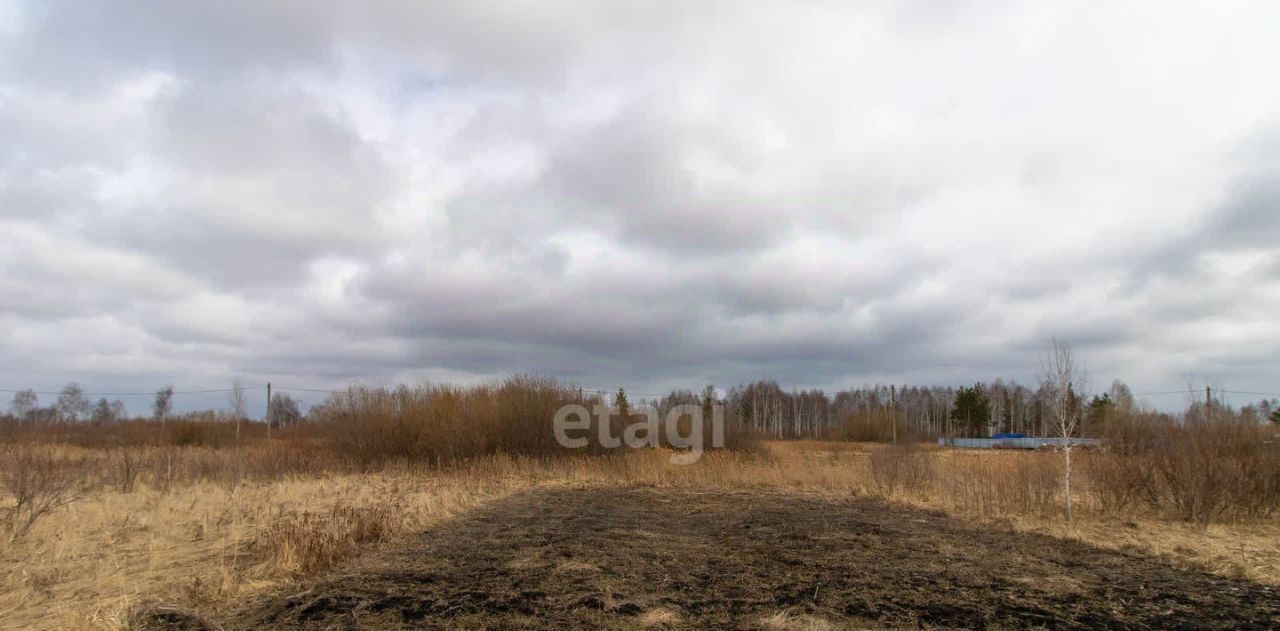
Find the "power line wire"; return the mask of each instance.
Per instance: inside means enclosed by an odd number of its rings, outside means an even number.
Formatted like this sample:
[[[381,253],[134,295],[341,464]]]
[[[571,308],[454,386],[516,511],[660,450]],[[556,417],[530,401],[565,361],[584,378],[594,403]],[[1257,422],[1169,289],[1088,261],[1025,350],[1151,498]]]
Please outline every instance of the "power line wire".
[[[149,392],[80,392],[84,396],[156,396],[157,391]],[[236,388],[172,391],[172,395],[203,394],[235,392]],[[33,394],[44,395],[62,395],[62,391],[42,391],[30,390]],[[244,386],[239,389],[242,391],[266,389],[265,385],[259,386]],[[0,392],[17,394],[30,391],[25,389],[21,390],[11,389],[0,389]]]
[[[1237,391],[1231,390],[1219,389],[1213,391],[1232,394],[1239,394],[1255,396],[1280,397],[1280,394],[1274,393],[1267,393],[1243,391]]]
[[[275,390],[306,392],[328,394],[339,394],[347,392],[347,389],[328,389],[281,385],[272,385]],[[1198,388],[1192,389],[1133,393],[1134,397],[1160,396],[1186,394],[1198,394],[1204,390]],[[173,390],[172,395],[214,394],[234,392],[237,388],[219,388],[215,389]],[[81,392],[85,396],[155,396],[155,390],[146,392]],[[1211,389],[1216,393],[1271,397],[1280,397],[1279,393],[1270,393],[1221,389]],[[0,393],[16,394],[29,391],[39,395],[62,395],[62,391],[44,391],[0,388]],[[666,397],[670,392],[626,391],[632,396]],[[583,392],[604,395],[612,395],[617,393],[617,389],[579,388]],[[263,390],[267,388],[266,384],[242,386],[239,390],[244,391]]]

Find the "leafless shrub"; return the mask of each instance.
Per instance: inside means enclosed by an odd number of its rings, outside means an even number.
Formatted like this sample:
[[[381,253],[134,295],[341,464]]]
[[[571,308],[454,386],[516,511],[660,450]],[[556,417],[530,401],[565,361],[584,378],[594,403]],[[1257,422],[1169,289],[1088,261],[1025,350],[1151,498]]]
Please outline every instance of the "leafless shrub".
[[[1135,479],[1135,470],[1125,459],[1107,454],[1090,454],[1083,459],[1083,471],[1088,482],[1086,490],[1096,506],[1103,514],[1121,515],[1135,505],[1150,476],[1144,474]]]
[[[129,493],[133,492],[140,470],[139,456],[136,449],[128,447],[123,447],[116,450],[113,457],[113,462],[114,485],[120,493]]]
[[[842,423],[829,430],[826,434],[828,439],[860,442],[903,443],[924,442],[935,438],[926,429],[914,423],[906,422],[892,411],[880,408],[872,408],[849,413],[844,416]]]
[[[1280,450],[1265,426],[1224,413],[1216,420],[1198,420],[1183,425],[1156,422],[1141,416],[1120,421],[1108,436],[1106,452],[1090,456],[1088,466],[1091,493],[1104,511],[1119,513],[1132,504],[1140,503],[1149,509],[1185,521],[1204,525],[1216,520],[1263,518],[1280,511]]]
[[[908,493],[920,493],[931,487],[935,481],[934,458],[931,454],[912,444],[889,446],[875,449],[870,452],[869,460],[872,483],[878,493],[887,496],[900,491]]]
[[[84,468],[82,459],[60,455],[50,448],[35,446],[9,447],[0,453],[0,486],[13,504],[4,508],[3,519],[11,541],[21,538],[43,516],[78,499],[77,486],[81,479]]]
[[[1048,516],[1060,509],[1061,471],[1059,462],[1053,453],[1034,452],[1030,453],[1010,453],[955,456],[948,464],[940,465],[939,488],[944,501],[964,512],[986,516],[1017,515]]]
[[[1222,517],[1256,517],[1273,513],[1280,504],[1277,481],[1280,470],[1280,452],[1262,442],[1258,427],[1230,421],[1220,421],[1212,423],[1199,423],[1184,427],[1167,427],[1158,440],[1137,461],[1145,462],[1156,478],[1148,487],[1148,498],[1154,503],[1167,505],[1183,520],[1204,524]]]
[[[396,389],[355,387],[334,396],[315,414],[335,450],[360,468],[366,469],[394,461],[440,464],[451,463],[497,452],[526,455],[550,455],[565,452],[555,441],[551,423],[559,406],[584,400],[579,391],[559,385],[551,380],[518,376],[495,385],[463,387],[442,385],[412,387],[402,386]]]
[[[0,435],[5,436],[7,442],[20,442],[71,445],[88,448],[134,447],[170,445],[227,448],[235,446],[235,421],[227,413],[204,411],[169,417],[167,422],[137,419],[101,424],[47,421],[12,422],[0,421]],[[246,423],[242,429],[247,443],[265,437],[265,423]],[[304,428],[290,433],[308,435]]]

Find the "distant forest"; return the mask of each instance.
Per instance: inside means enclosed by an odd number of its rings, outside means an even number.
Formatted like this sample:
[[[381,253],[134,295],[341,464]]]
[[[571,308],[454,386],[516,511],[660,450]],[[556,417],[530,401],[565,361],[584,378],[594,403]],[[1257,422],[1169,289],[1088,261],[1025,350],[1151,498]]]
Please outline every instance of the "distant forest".
[[[759,434],[777,438],[840,438],[852,440],[889,440],[892,434],[920,437],[940,436],[979,437],[1004,432],[1048,437],[1054,433],[1051,409],[1052,393],[1045,384],[1035,388],[1001,380],[956,388],[879,385],[839,391],[832,396],[820,390],[784,390],[777,382],[764,380],[730,389],[723,401],[728,412],[746,427]],[[1083,422],[1077,433],[1082,436],[1104,435],[1110,424],[1140,416],[1148,420],[1171,423],[1192,422],[1203,419],[1228,418],[1280,424],[1280,401],[1271,398],[1235,410],[1218,399],[1190,401],[1186,410],[1178,414],[1159,412],[1142,405],[1124,382],[1116,380],[1106,392],[1089,396],[1073,396],[1070,403],[1080,412]],[[682,403],[704,402],[714,392],[709,387],[699,396],[690,391],[675,392],[654,402],[660,410]],[[1189,390],[1186,397],[1196,396]]]
[[[832,395],[820,390],[785,390],[776,381],[763,380],[731,388],[722,398],[711,385],[698,392],[680,389],[663,396],[635,401],[657,407],[664,414],[677,404],[723,404],[727,419],[754,433],[766,437],[889,441],[897,438],[922,439],[940,436],[981,437],[1003,432],[1040,436],[1053,436],[1052,392],[1045,384],[1034,388],[1002,380],[959,387],[877,385],[839,391]],[[1077,435],[1099,437],[1121,421],[1138,419],[1171,424],[1217,419],[1280,424],[1280,400],[1266,399],[1235,409],[1216,399],[1206,400],[1188,389],[1186,409],[1179,413],[1160,412],[1141,404],[1126,384],[1117,380],[1102,394],[1070,396],[1070,402],[1082,419]],[[121,401],[102,398],[94,402],[73,382],[62,389],[47,406],[42,406],[37,392],[28,389],[14,393],[6,416],[15,421],[106,423],[137,419],[203,421],[224,421],[243,417],[243,389],[230,388],[230,409],[173,413],[173,387],[158,389],[147,416],[131,416]],[[298,402],[285,392],[275,392],[270,405],[273,426],[289,427],[323,415],[327,404],[319,404],[304,414]],[[612,396],[614,404],[628,405],[625,389]]]

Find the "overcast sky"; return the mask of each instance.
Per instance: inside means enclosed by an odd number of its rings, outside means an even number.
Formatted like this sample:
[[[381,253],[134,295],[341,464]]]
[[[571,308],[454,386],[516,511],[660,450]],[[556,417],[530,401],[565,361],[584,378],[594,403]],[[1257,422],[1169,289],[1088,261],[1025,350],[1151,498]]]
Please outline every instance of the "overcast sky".
[[[0,2],[0,388],[54,389],[73,379],[92,392],[224,387],[234,379],[318,388],[424,380],[475,381],[518,372],[555,376],[582,386],[644,391],[775,378],[785,386],[839,388],[868,383],[959,384],[998,377],[1033,381],[1052,337],[1072,343],[1098,389],[1120,376],[1141,393],[1208,381],[1239,390],[1280,392],[1280,4],[1272,2],[694,2],[690,3],[538,2]]]

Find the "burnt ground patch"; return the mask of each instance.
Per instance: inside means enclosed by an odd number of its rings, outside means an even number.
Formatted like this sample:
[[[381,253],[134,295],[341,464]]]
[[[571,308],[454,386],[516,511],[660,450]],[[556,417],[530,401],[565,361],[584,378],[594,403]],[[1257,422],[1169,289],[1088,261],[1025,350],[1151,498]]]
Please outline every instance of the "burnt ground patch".
[[[789,620],[836,628],[1280,628],[1280,592],[1270,586],[1181,569],[1137,552],[1108,551],[1075,542],[1017,533],[864,498],[833,499],[770,491],[712,492],[642,488],[618,489],[537,490],[517,495],[356,560],[299,592],[262,598],[218,623],[229,629],[295,629],[472,628],[505,629],[762,628],[762,619],[785,611]],[[787,619],[774,619],[772,628],[786,628]]]

